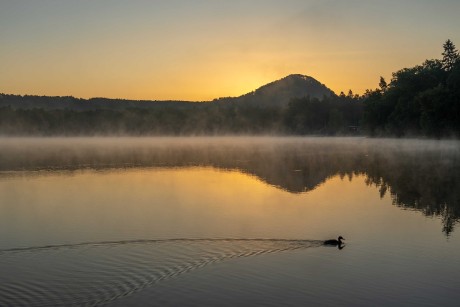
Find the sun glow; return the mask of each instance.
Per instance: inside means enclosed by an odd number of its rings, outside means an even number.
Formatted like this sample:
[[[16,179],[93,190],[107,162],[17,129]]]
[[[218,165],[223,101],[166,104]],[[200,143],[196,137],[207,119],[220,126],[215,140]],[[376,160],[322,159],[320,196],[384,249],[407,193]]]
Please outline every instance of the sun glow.
[[[460,42],[460,21],[454,12],[460,11],[460,3],[448,0],[432,3],[410,0],[388,6],[384,2],[371,4],[365,1],[356,1],[352,3],[308,1],[291,1],[287,3],[276,1],[235,1],[229,2],[202,0],[192,3],[188,1],[159,2],[131,1],[68,1],[39,3],[29,0],[2,2],[0,12],[3,48],[0,57],[2,68],[0,93],[71,96],[86,98],[95,97],[160,100],[210,100],[221,97],[242,95],[270,82],[292,74],[302,74],[311,76],[338,93],[350,89],[360,94],[367,88],[376,88],[380,75],[389,79],[395,70],[415,65],[426,59],[440,57],[442,43],[447,38]]]

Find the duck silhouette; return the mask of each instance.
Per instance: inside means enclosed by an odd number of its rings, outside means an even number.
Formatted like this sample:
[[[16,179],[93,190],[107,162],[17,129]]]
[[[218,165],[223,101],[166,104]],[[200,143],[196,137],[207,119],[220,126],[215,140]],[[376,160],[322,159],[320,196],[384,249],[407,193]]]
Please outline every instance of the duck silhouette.
[[[339,236],[337,240],[333,239],[328,240],[324,241],[323,245],[337,246],[341,247],[343,243],[342,240],[346,240],[341,236]]]

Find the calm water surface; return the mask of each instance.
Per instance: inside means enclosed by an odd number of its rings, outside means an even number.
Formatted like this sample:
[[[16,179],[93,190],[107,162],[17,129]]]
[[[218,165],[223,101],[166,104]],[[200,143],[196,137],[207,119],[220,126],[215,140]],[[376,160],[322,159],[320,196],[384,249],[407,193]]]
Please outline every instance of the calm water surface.
[[[460,241],[457,228],[460,215],[460,143],[455,141],[373,140],[357,138],[142,138],[0,139],[0,306],[94,305],[223,306],[248,305],[281,306],[329,305],[380,306],[457,306],[460,299]],[[339,236],[347,238],[345,248],[324,247],[320,241]]]

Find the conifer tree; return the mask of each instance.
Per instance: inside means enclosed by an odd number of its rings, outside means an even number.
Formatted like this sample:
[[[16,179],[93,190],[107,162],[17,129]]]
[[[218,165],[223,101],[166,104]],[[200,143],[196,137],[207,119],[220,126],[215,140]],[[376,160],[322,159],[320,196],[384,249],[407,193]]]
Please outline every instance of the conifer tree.
[[[453,43],[449,38],[443,45],[444,51],[442,54],[443,56],[442,62],[444,70],[449,71],[451,70],[459,59],[460,57],[458,51]]]
[[[385,79],[381,76],[380,79],[379,86],[382,91],[385,92],[388,86],[388,85]]]

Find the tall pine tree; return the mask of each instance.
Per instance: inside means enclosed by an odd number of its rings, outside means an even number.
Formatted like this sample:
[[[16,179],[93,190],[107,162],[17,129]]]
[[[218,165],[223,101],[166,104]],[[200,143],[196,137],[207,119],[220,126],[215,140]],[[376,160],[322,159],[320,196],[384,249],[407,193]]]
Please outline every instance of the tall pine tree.
[[[448,71],[452,70],[452,69],[460,57],[458,51],[453,43],[449,38],[443,45],[444,51],[442,54],[443,56],[442,62],[444,70]]]

